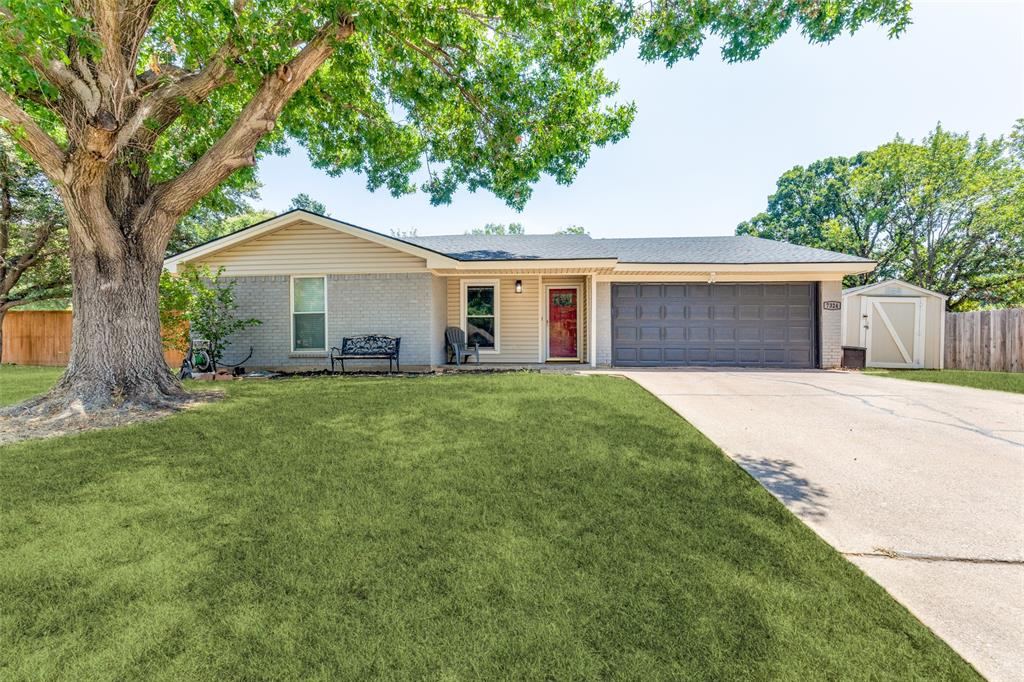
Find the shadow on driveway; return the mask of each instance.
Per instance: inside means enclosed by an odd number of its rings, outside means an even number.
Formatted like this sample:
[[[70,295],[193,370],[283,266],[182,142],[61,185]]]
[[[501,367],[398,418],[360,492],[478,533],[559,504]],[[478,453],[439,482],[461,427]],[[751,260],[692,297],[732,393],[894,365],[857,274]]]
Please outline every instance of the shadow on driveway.
[[[736,454],[732,458],[798,516],[804,518],[823,518],[828,511],[824,501],[828,496],[826,489],[811,482],[806,478],[795,473],[796,465],[793,461],[753,457],[748,455]]]

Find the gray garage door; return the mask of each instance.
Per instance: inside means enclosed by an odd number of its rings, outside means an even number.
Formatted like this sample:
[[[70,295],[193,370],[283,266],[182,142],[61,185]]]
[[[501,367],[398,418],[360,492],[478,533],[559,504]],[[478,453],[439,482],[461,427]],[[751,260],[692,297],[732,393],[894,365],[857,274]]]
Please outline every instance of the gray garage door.
[[[613,284],[612,291],[613,364],[621,366],[736,366],[806,368],[815,366],[816,284],[799,283],[688,284]]]

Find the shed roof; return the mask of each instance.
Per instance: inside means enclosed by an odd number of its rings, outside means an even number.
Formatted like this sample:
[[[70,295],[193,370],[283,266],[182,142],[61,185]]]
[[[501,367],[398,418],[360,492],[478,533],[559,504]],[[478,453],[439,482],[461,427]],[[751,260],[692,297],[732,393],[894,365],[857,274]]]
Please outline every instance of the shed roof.
[[[895,278],[891,278],[877,282],[844,289],[842,293],[843,296],[854,294],[864,294],[874,290],[895,285],[911,289],[923,295],[928,295],[945,300],[949,297],[942,294]]]

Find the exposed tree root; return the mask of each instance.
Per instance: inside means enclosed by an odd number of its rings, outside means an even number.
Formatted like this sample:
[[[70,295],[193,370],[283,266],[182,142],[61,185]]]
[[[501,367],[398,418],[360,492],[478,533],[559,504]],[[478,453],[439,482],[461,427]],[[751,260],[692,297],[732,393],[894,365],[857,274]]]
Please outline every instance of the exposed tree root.
[[[223,397],[223,392],[215,391],[189,393],[177,386],[173,392],[166,392],[154,385],[143,391],[136,391],[129,397],[107,390],[96,390],[93,383],[70,389],[59,384],[48,393],[5,408],[0,408],[0,445],[30,439],[68,434],[123,425],[162,418],[186,408]]]

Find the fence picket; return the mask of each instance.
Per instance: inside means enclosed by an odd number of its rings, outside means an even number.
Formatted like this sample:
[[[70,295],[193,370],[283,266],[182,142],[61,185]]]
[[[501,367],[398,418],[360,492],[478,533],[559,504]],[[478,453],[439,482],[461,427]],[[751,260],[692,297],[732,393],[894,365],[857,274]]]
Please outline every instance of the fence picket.
[[[946,313],[946,330],[944,354],[946,368],[991,371],[1024,372],[1024,308],[1009,309],[977,311],[961,313]]]

